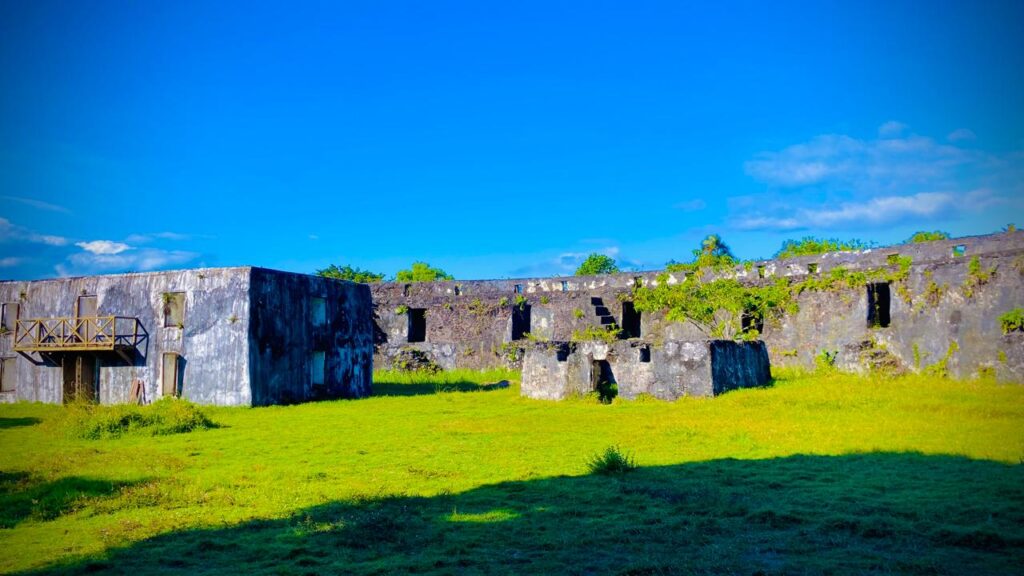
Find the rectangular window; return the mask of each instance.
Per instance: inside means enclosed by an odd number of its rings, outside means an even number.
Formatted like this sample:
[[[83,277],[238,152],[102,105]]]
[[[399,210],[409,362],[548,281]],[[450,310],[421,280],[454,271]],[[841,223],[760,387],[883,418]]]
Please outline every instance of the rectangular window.
[[[407,313],[408,319],[408,323],[407,342],[411,343],[426,342],[426,309],[420,308],[410,308]]]
[[[523,286],[520,284],[515,284],[514,287],[514,292],[517,294],[522,294],[523,290]]]
[[[11,357],[0,360],[0,392],[11,392],[15,391],[17,378],[16,365],[16,357]]]
[[[881,283],[872,283],[867,285],[867,324],[869,328],[882,328],[890,326],[890,286],[886,281]]]
[[[525,304],[513,307],[512,312],[511,340],[515,341],[523,339],[531,330],[531,305]]]
[[[765,271],[766,267],[763,265],[758,265],[757,268],[758,277],[761,278],[765,278]]]
[[[456,285],[453,287],[454,295],[457,296],[461,295],[461,289],[459,285]]]
[[[622,330],[625,338],[641,338],[641,313],[636,310],[633,302],[626,301],[622,303]]]
[[[966,252],[966,246],[961,244],[952,247],[952,256],[956,258],[957,257],[963,257]]]
[[[164,327],[173,327],[184,328],[185,301],[185,293],[181,292],[172,292],[162,294],[164,322]]]
[[[180,356],[176,353],[163,353],[162,360],[161,389],[163,397],[179,397],[181,390],[181,380],[180,375],[181,369]]]
[[[566,281],[561,281],[561,291],[563,292],[567,292],[568,290],[568,282]]]
[[[326,353],[323,351],[315,351],[311,353],[310,367],[311,385],[322,385],[325,383],[326,361]]]
[[[639,348],[639,361],[643,363],[647,363],[651,362],[651,349],[647,345],[643,347]]]
[[[322,326],[326,324],[326,302],[325,298],[317,297],[312,297],[310,300],[310,320],[313,326]]]
[[[810,263],[806,266],[808,266],[808,274],[809,274],[813,275],[818,273],[819,268],[817,263]]]
[[[2,327],[2,332],[11,333],[15,332],[17,320],[19,316],[20,306],[18,303],[3,303],[0,321],[0,327]]]

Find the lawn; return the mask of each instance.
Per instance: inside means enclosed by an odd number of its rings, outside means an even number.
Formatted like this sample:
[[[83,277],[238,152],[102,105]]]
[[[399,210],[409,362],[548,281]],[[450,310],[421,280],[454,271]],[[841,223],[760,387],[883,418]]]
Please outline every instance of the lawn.
[[[783,374],[770,388],[736,391],[714,399],[597,403],[585,398],[558,403],[520,399],[513,374],[463,372],[432,377],[377,374],[374,398],[279,407],[203,409],[219,427],[154,437],[145,429],[116,438],[86,439],[69,436],[68,408],[30,404],[0,405],[0,573],[46,572],[313,574],[327,573],[820,574],[827,573],[1022,574],[1024,551],[1024,386],[910,377],[892,379],[823,374]],[[591,473],[587,463],[611,445],[632,456],[639,468],[616,474]]]

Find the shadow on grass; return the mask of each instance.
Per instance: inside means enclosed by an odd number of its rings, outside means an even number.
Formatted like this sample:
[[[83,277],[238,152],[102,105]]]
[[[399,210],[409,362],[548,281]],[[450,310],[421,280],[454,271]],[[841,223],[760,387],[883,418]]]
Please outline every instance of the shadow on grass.
[[[102,497],[114,496],[121,490],[138,482],[114,482],[106,480],[78,477],[66,477],[51,481],[42,481],[35,477],[23,472],[0,472],[0,528],[13,528],[26,519],[51,520],[75,510],[87,500]]]
[[[32,426],[41,423],[40,418],[30,417],[24,417],[8,418],[0,418],[0,430],[21,427]]]
[[[373,396],[411,396],[458,392],[484,392],[505,389],[511,386],[509,382],[504,380],[496,383],[482,384],[469,381],[462,381],[430,383],[400,383],[383,381],[373,383]]]
[[[431,497],[392,497],[333,502],[300,511],[288,519],[253,521],[226,528],[188,530],[164,534],[96,557],[83,558],[37,572],[83,573],[97,571],[137,576],[148,573],[345,574],[393,573],[752,574],[824,573],[997,574],[1018,572],[1024,546],[1024,467],[945,456],[883,453],[834,457],[799,456],[761,461],[722,460],[642,469],[613,476],[560,477],[483,486],[464,493]]]

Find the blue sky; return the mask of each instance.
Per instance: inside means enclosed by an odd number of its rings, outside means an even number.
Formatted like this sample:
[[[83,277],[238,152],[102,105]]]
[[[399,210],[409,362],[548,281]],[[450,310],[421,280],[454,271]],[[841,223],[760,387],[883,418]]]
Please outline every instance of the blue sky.
[[[391,274],[415,260],[426,260],[464,279],[570,273],[590,251],[611,254],[628,267],[651,268],[686,258],[704,235],[718,232],[741,258],[770,257],[785,238],[813,235],[892,243],[920,229],[942,229],[957,235],[989,233],[1024,217],[1024,2],[607,2],[566,3],[228,2],[0,2],[0,278],[31,278],[200,266],[253,265],[305,272],[337,262]]]

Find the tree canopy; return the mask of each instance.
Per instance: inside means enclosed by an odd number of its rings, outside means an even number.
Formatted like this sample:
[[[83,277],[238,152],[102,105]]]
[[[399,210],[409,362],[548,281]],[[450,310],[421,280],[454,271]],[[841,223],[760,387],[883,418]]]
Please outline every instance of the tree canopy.
[[[440,268],[431,267],[428,263],[416,261],[412,264],[410,269],[399,270],[396,275],[395,280],[399,282],[428,282],[437,281],[454,280],[454,276],[450,275]]]
[[[381,282],[384,278],[384,274],[380,274],[347,265],[343,267],[339,267],[334,264],[330,264],[327,268],[316,270],[316,275],[324,277],[345,280],[360,283],[372,283]]]
[[[779,259],[820,254],[831,252],[863,250],[872,246],[858,239],[845,240],[820,238],[808,236],[798,240],[786,240],[774,257]]]
[[[583,276],[618,273],[619,269],[615,260],[609,256],[592,252],[579,266],[575,272],[575,276]]]
[[[950,239],[950,234],[946,232],[937,230],[935,231],[920,231],[916,232],[904,242],[907,243],[923,243],[932,241]]]

